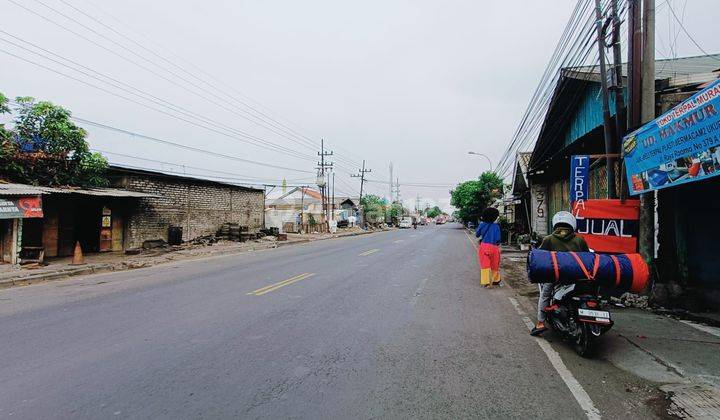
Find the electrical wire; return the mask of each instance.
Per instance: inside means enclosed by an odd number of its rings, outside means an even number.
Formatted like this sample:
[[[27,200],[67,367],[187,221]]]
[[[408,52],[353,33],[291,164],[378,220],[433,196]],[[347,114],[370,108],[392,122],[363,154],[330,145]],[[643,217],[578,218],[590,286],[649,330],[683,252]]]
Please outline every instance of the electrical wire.
[[[193,72],[187,70],[178,64],[153,50],[138,42],[128,35],[119,31],[96,17],[64,0],[58,0],[62,3],[91,20],[130,42],[147,52],[178,69],[189,76],[205,84],[216,91],[250,110],[271,123],[275,124],[275,128],[281,129],[301,140],[305,140],[308,145],[316,150],[318,142],[302,134],[262,112],[246,102],[228,94],[225,90],[219,88],[214,84],[198,76]],[[359,166],[358,162],[351,159],[338,156],[338,160],[342,160],[347,164],[351,166]],[[217,82],[218,79],[189,62],[188,63],[193,67]],[[335,147],[341,150],[350,156],[354,154],[341,147],[337,146]],[[247,97],[231,87],[230,88],[241,95]],[[258,102],[248,98],[249,100],[254,102],[261,106]],[[115,18],[122,25],[127,26]],[[103,10],[95,6],[99,10]]]
[[[247,140],[237,139],[259,147],[286,154],[290,156],[312,161],[314,160],[294,150],[283,147],[270,147],[260,139],[254,136],[226,125],[216,120],[196,113],[183,107],[163,99],[123,82],[55,53],[0,29],[0,33],[4,34],[32,46],[51,55],[81,68],[79,69],[35,51],[9,40],[0,37],[0,41],[7,43],[28,52],[98,81],[109,85],[122,91],[188,117],[198,119],[209,125],[219,127],[234,134]],[[60,72],[52,70],[57,73],[64,75]],[[204,126],[192,123],[203,128]]]
[[[288,182],[301,181],[307,181],[314,180],[314,178],[309,177],[289,179],[279,179],[281,180],[265,177],[255,177],[232,172],[206,168],[172,162],[165,161],[138,156],[104,150],[96,148],[90,148],[91,151],[106,155],[118,156],[121,157],[166,165],[178,167],[183,169],[183,172],[169,171],[175,173],[184,174],[186,169],[190,169],[199,170],[210,173],[214,173],[224,175],[229,175],[228,179],[236,179],[246,181],[275,181],[280,182],[284,181]]]
[[[588,57],[596,57],[597,52],[593,53],[593,44],[597,48],[593,35],[595,28],[596,21],[593,8],[588,0],[579,0],[571,16],[541,79],[509,145],[496,168],[496,172],[502,176],[506,176],[514,163],[514,155],[519,150],[523,150],[536,141],[541,131],[545,133],[557,131],[558,125],[565,122],[558,120],[548,122],[545,116],[553,99],[560,96],[567,88],[568,84],[563,82],[565,75],[568,71],[584,70],[590,73],[594,72],[594,67],[586,68],[578,68],[587,63]],[[582,89],[577,89],[573,96],[572,103],[582,94]],[[626,13],[626,2],[622,2],[621,14]],[[609,1],[601,13],[606,14],[610,5]],[[591,62],[597,63],[598,58],[594,58]]]
[[[668,0],[667,4],[670,11],[682,30],[691,42],[704,54],[717,61],[720,61],[720,58],[710,54],[700,46],[696,40],[690,34],[685,27],[682,21],[678,17],[670,2]]]

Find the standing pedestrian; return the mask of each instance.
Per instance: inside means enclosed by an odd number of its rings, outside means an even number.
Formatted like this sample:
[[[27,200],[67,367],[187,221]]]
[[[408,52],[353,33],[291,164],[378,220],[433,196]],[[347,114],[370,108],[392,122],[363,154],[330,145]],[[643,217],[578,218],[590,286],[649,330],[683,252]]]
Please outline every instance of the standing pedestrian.
[[[499,244],[501,240],[501,230],[499,224],[496,222],[499,216],[499,210],[493,207],[489,207],[482,211],[481,222],[475,231],[475,236],[480,238],[478,248],[478,259],[480,267],[480,284],[484,287],[490,288],[500,283],[500,274],[499,270],[501,254]]]

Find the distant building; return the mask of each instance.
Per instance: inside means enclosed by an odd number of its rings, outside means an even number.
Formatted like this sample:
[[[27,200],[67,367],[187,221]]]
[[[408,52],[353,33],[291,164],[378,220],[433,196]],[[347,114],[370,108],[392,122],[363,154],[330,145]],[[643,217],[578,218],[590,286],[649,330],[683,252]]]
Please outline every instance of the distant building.
[[[139,200],[137,207],[127,214],[125,229],[125,243],[127,248],[141,247],[144,241],[158,239],[167,241],[170,228],[182,228],[182,240],[188,241],[198,237],[214,234],[225,223],[237,223],[248,228],[249,233],[255,233],[264,227],[264,190],[225,182],[221,182],[182,175],[127,168],[119,166],[112,166],[109,171],[112,185],[126,190],[145,193],[152,195]]]
[[[285,232],[299,232],[324,231],[327,226],[321,193],[316,190],[306,187],[295,187],[286,192],[270,196],[266,201],[265,219],[267,227],[276,227]],[[334,221],[346,220],[357,213],[359,202],[357,198],[336,196],[334,200]],[[333,201],[329,199],[331,207]]]

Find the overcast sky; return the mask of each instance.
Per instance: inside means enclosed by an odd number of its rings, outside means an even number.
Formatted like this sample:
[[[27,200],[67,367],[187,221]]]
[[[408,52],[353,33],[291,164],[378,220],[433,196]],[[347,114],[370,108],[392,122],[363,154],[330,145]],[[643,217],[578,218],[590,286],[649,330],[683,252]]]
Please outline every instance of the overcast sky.
[[[496,2],[484,1],[252,1],[200,1],[0,0],[1,38],[29,47],[7,33],[92,69],[84,73],[113,77],[128,93],[1,41],[1,49],[170,113],[184,112],[185,122],[0,52],[0,91],[10,97],[26,95],[49,100],[71,109],[75,116],[130,131],[251,160],[304,171],[314,171],[316,152],[305,143],[324,138],[335,155],[338,194],[357,193],[359,182],[347,174],[366,158],[372,180],[388,181],[388,164],[392,160],[404,200],[418,196],[448,206],[448,187],[425,188],[404,186],[402,182],[452,184],[475,177],[488,168],[487,160],[466,154],[470,150],[488,154],[495,164],[504,151],[568,19],[576,0]],[[312,183],[312,174],[245,163],[158,144],[138,137],[88,126],[90,146],[100,150],[243,175],[261,182],[285,179],[290,183]],[[717,0],[669,0],[696,41],[709,53],[720,52],[716,23],[720,10]],[[658,1],[658,55],[681,56],[702,54],[672,20],[663,1]],[[304,159],[244,143],[241,132],[303,155]],[[109,154],[109,160],[141,167],[183,171],[178,167]],[[241,118],[250,112],[237,101],[245,102],[264,114],[262,122]],[[371,182],[365,191],[388,196],[388,185]],[[158,53],[157,57],[102,25],[132,36],[141,45]],[[161,106],[139,98],[148,93],[164,101]],[[200,169],[184,168],[187,173],[210,174]],[[45,19],[71,29],[76,35]],[[93,21],[70,5],[98,20]]]

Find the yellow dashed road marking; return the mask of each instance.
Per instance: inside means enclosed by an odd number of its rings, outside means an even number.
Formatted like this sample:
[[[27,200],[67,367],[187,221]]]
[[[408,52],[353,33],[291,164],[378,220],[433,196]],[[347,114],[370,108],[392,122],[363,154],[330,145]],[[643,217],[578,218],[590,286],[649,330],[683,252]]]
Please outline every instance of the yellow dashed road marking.
[[[358,255],[361,256],[365,256],[370,255],[379,251],[379,249],[373,249],[366,251]]]
[[[303,280],[315,275],[315,273],[304,273],[299,275],[298,275],[282,281],[264,287],[251,292],[247,293],[247,295],[251,295],[260,296],[296,282]]]

